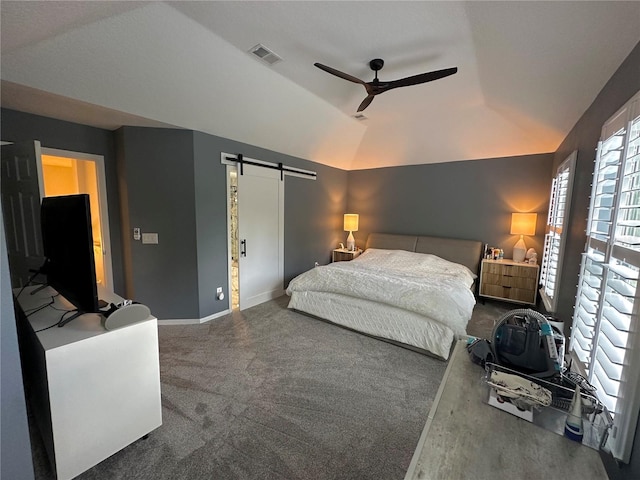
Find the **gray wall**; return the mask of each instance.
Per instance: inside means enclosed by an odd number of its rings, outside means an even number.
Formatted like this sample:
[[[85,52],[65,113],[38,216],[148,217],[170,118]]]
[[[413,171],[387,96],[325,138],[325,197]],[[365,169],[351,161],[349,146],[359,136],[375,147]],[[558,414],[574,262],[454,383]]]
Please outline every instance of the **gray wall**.
[[[199,303],[200,319],[212,313],[229,309],[230,295],[228,283],[228,263],[226,166],[221,164],[220,155],[222,139],[197,132],[193,136],[194,148],[194,176],[197,232],[196,230]],[[225,300],[216,300],[216,287],[224,287]]]
[[[198,274],[196,248],[196,219],[193,150],[193,132],[185,130],[127,127],[118,130],[118,168],[121,179],[123,230],[122,244],[126,244],[124,261],[127,266],[126,285],[126,297],[147,305],[156,317],[163,319],[191,319],[200,317],[198,305]],[[132,229],[138,227],[144,233],[158,233],[159,244],[144,244],[140,241],[133,240]]]
[[[552,154],[524,156],[353,171],[349,172],[348,208],[351,213],[360,213],[360,229],[355,235],[357,245],[364,245],[369,232],[385,232],[430,235],[478,240],[503,249],[507,258],[512,256],[513,246],[519,238],[509,234],[512,212],[538,212],[536,236],[524,238],[528,248],[535,248],[540,259],[543,245],[549,192],[551,183]]]
[[[285,280],[286,284],[297,275],[313,267],[315,262],[326,265],[331,259],[331,250],[337,247],[339,242],[346,242],[343,228],[343,214],[347,212],[346,196],[348,175],[346,171],[318,165],[310,165],[299,162],[290,163],[304,169],[315,170],[318,174],[318,179],[314,181],[289,176],[286,181],[285,200]]]
[[[586,222],[591,191],[591,184],[597,145],[603,124],[635,94],[640,90],[640,42],[608,82],[562,143],[554,154],[553,170],[574,150],[578,151],[576,171],[569,220],[570,227],[566,245],[563,267],[563,275],[558,298],[558,316],[567,322],[572,320],[581,257],[586,241]],[[605,458],[605,464],[611,480],[640,478],[640,424],[638,424],[630,465],[618,467],[610,458]]]
[[[124,295],[124,276],[120,227],[121,223],[116,165],[114,135],[111,131],[6,109],[0,109],[0,121],[1,127],[0,140],[11,142],[15,142],[39,140],[43,147],[100,155],[104,157],[107,189],[111,251],[113,267],[114,291]]]
[[[0,283],[3,287],[0,293],[0,362],[1,372],[0,397],[1,411],[0,478],[5,479],[25,480],[34,478],[24,392],[12,295],[10,287],[10,278],[2,212],[0,208]]]

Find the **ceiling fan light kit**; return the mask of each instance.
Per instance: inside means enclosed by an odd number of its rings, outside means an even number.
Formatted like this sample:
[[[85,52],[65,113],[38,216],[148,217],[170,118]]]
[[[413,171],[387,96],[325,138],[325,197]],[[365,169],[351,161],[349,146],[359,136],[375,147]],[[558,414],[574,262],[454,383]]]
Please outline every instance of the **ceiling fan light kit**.
[[[360,84],[364,86],[368,96],[360,104],[357,111],[360,112],[367,108],[371,103],[376,95],[383,93],[394,88],[403,87],[429,82],[455,74],[459,70],[455,67],[424,73],[388,82],[383,82],[378,79],[378,71],[382,69],[384,65],[384,59],[374,59],[369,62],[370,67],[375,73],[374,81],[366,82],[356,77],[316,62],[314,65],[322,70],[345,80]]]

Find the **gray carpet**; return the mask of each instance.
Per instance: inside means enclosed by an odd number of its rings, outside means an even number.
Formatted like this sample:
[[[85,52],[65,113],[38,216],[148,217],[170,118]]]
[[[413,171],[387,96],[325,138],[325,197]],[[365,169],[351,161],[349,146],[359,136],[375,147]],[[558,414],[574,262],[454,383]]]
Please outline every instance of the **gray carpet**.
[[[139,440],[78,477],[82,479],[306,479],[403,479],[446,366],[445,362],[337,327],[286,309],[287,296],[241,312],[237,312],[200,326],[163,326],[159,328],[163,416],[163,425],[147,438]],[[485,336],[490,333],[493,320],[508,309],[503,304],[477,305],[468,329],[471,335]],[[36,479],[53,478],[36,430],[32,432]]]

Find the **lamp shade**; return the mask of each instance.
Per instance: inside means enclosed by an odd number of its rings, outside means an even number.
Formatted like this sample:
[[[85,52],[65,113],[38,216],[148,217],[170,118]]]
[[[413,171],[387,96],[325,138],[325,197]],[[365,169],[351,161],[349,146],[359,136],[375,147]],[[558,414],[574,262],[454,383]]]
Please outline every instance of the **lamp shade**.
[[[510,234],[513,235],[526,235],[530,236],[535,235],[536,228],[537,214],[535,213],[512,213],[511,227]]]
[[[344,231],[348,231],[352,232],[354,231],[358,231],[359,218],[359,214],[344,214]]]

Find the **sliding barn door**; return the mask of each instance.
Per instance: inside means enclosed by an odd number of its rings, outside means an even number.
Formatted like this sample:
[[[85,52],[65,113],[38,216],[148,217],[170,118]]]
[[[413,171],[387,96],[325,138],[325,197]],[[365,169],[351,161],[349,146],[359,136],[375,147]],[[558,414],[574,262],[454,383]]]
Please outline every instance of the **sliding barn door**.
[[[283,295],[284,289],[284,182],[279,171],[245,164],[242,168],[238,165],[238,227],[239,249],[239,308],[242,310]]]

